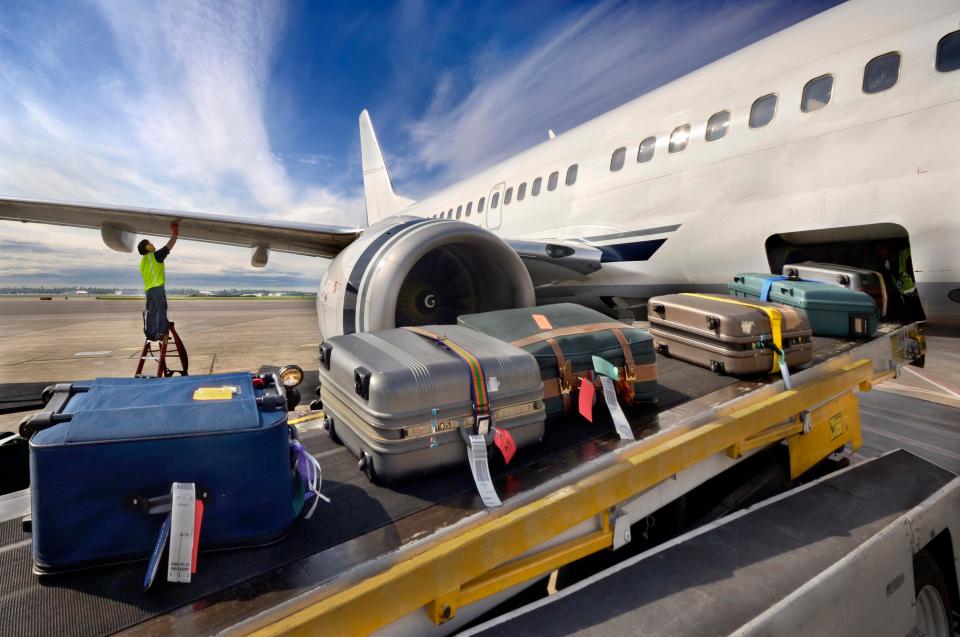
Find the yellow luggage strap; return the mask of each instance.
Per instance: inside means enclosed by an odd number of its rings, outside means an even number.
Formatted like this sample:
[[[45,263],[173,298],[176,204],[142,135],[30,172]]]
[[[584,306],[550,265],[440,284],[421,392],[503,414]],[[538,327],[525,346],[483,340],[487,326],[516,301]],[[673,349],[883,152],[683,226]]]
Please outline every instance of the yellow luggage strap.
[[[770,322],[774,349],[773,362],[771,372],[775,372],[779,369],[786,388],[791,390],[792,386],[786,362],[786,357],[783,346],[782,327],[782,314],[780,310],[769,306],[723,296],[697,293],[681,293],[685,296],[689,296],[748,307],[764,312],[768,317]]]

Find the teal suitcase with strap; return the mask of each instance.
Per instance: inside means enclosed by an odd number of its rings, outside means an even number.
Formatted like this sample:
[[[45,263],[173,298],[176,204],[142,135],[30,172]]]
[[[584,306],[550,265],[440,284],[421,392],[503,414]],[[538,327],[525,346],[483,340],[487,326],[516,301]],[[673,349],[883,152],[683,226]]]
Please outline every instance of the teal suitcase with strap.
[[[848,338],[868,338],[877,331],[879,320],[878,309],[873,299],[866,293],[825,283],[762,273],[739,273],[727,284],[731,295],[747,299],[767,301],[804,310],[808,317],[814,335]]]

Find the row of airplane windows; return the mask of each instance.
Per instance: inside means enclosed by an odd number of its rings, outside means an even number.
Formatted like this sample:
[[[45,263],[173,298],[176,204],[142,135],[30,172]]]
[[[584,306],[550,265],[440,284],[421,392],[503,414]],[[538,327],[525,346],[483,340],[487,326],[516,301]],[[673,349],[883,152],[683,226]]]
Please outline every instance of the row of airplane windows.
[[[432,215],[432,218],[460,219],[470,217],[473,212],[473,202],[469,201],[465,206],[461,204],[454,208]],[[568,186],[573,186],[576,182],[579,164],[572,164],[567,168],[564,183]],[[551,192],[557,189],[559,181],[559,171],[554,171],[548,176],[546,190]],[[530,194],[534,197],[541,195],[543,177],[537,177],[531,183]],[[523,201],[527,193],[527,183],[523,182],[516,188],[516,202]],[[511,186],[503,192],[503,206],[511,205],[515,189]],[[490,199],[490,207],[495,210],[500,204],[500,192],[494,192]],[[477,204],[477,215],[484,212],[487,197],[480,197]]]
[[[869,61],[864,68],[862,91],[867,94],[880,93],[893,87],[899,80],[901,56],[899,52],[893,51],[878,56]],[[801,96],[800,107],[803,113],[812,113],[823,108],[831,101],[834,76],[830,73],[810,79],[805,85]],[[935,68],[940,72],[948,72],[960,69],[960,30],[942,37],[938,44]],[[756,98],[751,107],[748,123],[750,128],[760,128],[769,124],[775,117],[778,99],[776,92]],[[704,135],[705,141],[710,142],[723,138],[728,132],[731,114],[729,110],[723,110],[711,116],[708,120]],[[690,138],[691,124],[685,124],[675,128],[669,136],[668,153],[676,153],[686,148]],[[657,136],[649,136],[639,143],[636,163],[645,163],[653,158]],[[610,162],[610,172],[616,172],[624,167],[627,147],[620,147],[613,151]]]
[[[893,87],[899,80],[901,57],[900,52],[892,51],[875,57],[865,64],[861,88],[865,94],[880,93]],[[831,73],[808,80],[801,95],[800,108],[803,113],[813,113],[823,108],[831,101],[834,77]],[[960,69],[960,30],[945,35],[938,43],[935,67],[937,71],[946,73]],[[772,122],[776,113],[779,95],[772,93],[756,98],[751,107],[748,122],[750,128],[761,128]],[[705,141],[710,142],[723,138],[729,130],[731,112],[724,109],[708,118],[704,135]],[[691,124],[685,124],[675,128],[669,136],[668,153],[682,152],[687,146],[690,138]],[[473,214],[473,201],[433,214],[432,218],[460,219]],[[657,136],[649,136],[639,143],[636,163],[650,162],[654,155]],[[611,154],[610,171],[615,173],[624,167],[627,148],[619,147]],[[564,183],[568,186],[575,185],[579,164],[572,164],[567,169]],[[558,185],[559,171],[554,171],[547,178],[547,191],[555,191]],[[530,194],[535,197],[541,193],[542,178],[538,177],[531,182]],[[516,201],[522,201],[526,197],[527,183],[523,182],[516,189]],[[513,199],[514,190],[511,186],[504,191],[503,206],[510,205]],[[490,207],[496,209],[500,204],[500,192],[494,192],[490,199]],[[478,215],[484,212],[487,197],[479,197],[476,210]]]

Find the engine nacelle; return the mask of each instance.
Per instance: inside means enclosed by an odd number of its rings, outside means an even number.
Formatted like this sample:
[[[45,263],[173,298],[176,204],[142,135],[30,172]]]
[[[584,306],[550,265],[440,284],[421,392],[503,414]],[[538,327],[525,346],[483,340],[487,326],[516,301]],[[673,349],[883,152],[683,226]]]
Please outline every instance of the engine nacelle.
[[[317,313],[323,337],[409,325],[452,324],[460,314],[535,305],[535,296],[530,276],[517,253],[496,235],[478,226],[458,221],[403,216],[386,219],[369,227],[362,236],[343,251],[330,264],[317,297]]]

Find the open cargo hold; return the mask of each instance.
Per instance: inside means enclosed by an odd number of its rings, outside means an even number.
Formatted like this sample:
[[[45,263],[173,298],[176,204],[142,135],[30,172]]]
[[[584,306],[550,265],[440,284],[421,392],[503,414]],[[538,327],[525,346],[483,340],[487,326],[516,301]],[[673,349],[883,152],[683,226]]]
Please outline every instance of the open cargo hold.
[[[193,482],[205,508],[200,539],[201,549],[264,544],[284,537],[298,514],[299,482],[291,467],[290,438],[282,387],[255,389],[249,372],[163,379],[143,378],[103,378],[87,383],[57,385],[44,411],[35,415],[23,429],[35,432],[30,439],[33,556],[37,570],[44,572],[79,568],[109,562],[148,558],[165,517],[153,513],[170,494],[173,482]],[[225,399],[197,400],[197,390],[226,388],[229,394]]]
[[[807,316],[803,311],[770,303],[703,294],[672,294],[651,298],[648,303],[650,330],[658,352],[722,373],[737,375],[761,374],[779,371],[779,349],[784,353],[789,368],[809,362],[813,353],[812,334]]]
[[[783,275],[792,278],[827,283],[866,293],[872,298],[877,306],[880,316],[886,317],[888,309],[888,293],[882,275],[878,272],[838,264],[822,263],[808,261],[796,264],[788,264],[783,267]]]
[[[872,298],[865,293],[815,281],[796,280],[764,273],[744,273],[736,275],[727,285],[731,294],[738,297],[766,301],[802,309],[806,312],[814,334],[822,336],[865,338],[875,334],[879,321],[878,310]]]
[[[584,376],[594,369],[593,357],[602,358],[618,369],[618,398],[625,404],[655,401],[657,386],[656,360],[651,336],[645,331],[614,320],[594,310],[570,302],[529,308],[520,308],[459,316],[458,323],[521,347],[535,357],[544,381],[544,397],[548,422],[555,420],[575,410],[578,383],[575,378]]]
[[[431,338],[406,328],[336,336],[321,345],[320,394],[330,431],[362,461],[370,479],[389,481],[422,475],[453,466],[467,467],[467,442],[469,434],[482,434],[488,446],[493,443],[494,427],[509,431],[519,449],[542,439],[544,428],[543,387],[535,359],[523,350],[466,327],[448,325],[419,328],[447,338],[474,357],[483,368],[483,386],[470,389],[475,377],[463,359]],[[490,421],[483,425],[474,410],[476,392],[486,392]]]

